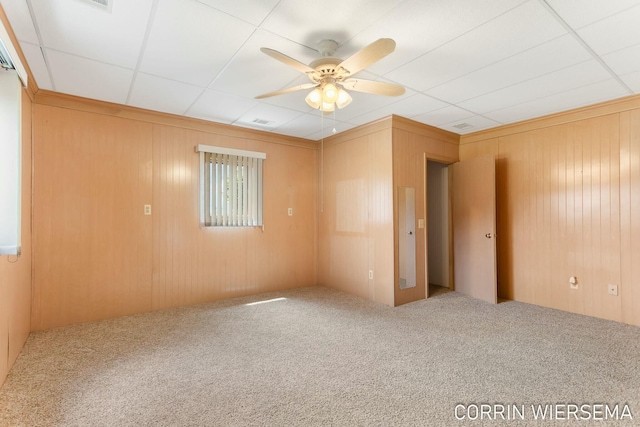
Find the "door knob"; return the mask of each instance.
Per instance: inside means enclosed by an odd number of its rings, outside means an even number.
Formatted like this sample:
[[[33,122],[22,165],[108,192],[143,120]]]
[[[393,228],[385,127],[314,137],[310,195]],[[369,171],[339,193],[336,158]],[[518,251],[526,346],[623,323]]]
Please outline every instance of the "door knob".
[[[408,234],[411,235],[414,233],[411,231],[409,231]]]
[[[491,237],[492,239],[492,235],[491,233],[487,233],[486,235],[485,233],[485,237],[490,239]]]

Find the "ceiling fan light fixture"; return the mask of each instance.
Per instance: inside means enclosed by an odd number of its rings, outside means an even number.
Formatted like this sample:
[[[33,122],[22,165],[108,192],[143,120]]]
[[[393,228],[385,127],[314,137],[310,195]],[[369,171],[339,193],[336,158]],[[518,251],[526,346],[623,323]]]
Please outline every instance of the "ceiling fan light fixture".
[[[322,93],[320,89],[316,88],[308,94],[305,100],[309,106],[315,109],[317,109],[321,107],[322,101]]]
[[[328,103],[334,103],[338,98],[338,90],[334,84],[330,82],[326,84],[325,84],[322,91],[322,98],[323,102]]]
[[[327,112],[333,112],[335,109],[335,104],[332,102],[322,102],[322,106],[320,108],[321,111],[326,113]]]
[[[352,98],[347,91],[343,90],[344,89],[338,89],[338,96],[336,102],[336,106],[340,109],[341,109],[347,106],[352,102]]]
[[[341,110],[352,103],[352,98],[345,88],[353,91],[379,95],[398,96],[405,93],[405,88],[396,84],[354,78],[350,77],[391,53],[395,49],[396,43],[392,39],[381,38],[362,49],[344,60],[332,56],[339,44],[332,40],[322,40],[319,49],[323,57],[307,65],[275,50],[263,47],[259,50],[265,54],[307,75],[312,83],[302,84],[255,97],[259,99],[315,88],[305,96],[305,101],[311,108],[320,110],[325,113],[335,112],[336,105]],[[84,0],[88,1],[114,1],[112,0]]]

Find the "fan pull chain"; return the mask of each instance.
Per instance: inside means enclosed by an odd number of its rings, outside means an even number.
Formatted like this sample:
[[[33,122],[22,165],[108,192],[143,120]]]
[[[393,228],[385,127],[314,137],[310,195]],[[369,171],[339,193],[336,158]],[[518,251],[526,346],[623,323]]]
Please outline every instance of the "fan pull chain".
[[[320,187],[319,191],[320,195],[320,212],[323,213],[324,201],[324,143],[324,113],[319,109],[321,117],[321,142],[320,165],[320,181],[319,185]]]
[[[335,134],[337,133],[336,126],[335,128],[336,118],[336,112],[334,108],[333,115],[333,126],[332,133]]]

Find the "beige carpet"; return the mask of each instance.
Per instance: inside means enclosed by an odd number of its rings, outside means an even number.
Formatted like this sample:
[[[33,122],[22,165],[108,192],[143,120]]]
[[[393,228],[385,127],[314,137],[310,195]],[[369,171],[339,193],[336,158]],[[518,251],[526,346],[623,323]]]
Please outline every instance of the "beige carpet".
[[[355,425],[380,426],[545,425],[640,425],[640,328],[513,302],[491,305],[451,292],[393,309],[319,286],[122,318],[32,334],[0,393],[0,426],[233,426],[256,425],[296,426]],[[598,404],[627,404],[635,419],[598,421],[534,420],[531,404],[586,405],[592,415]],[[524,406],[526,419],[470,421],[474,404]],[[258,305],[245,304],[270,298],[287,298]]]

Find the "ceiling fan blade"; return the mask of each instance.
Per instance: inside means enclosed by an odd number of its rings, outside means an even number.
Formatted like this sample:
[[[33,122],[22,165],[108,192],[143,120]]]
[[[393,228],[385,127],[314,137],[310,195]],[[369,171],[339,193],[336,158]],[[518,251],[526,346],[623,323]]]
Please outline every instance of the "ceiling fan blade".
[[[279,61],[300,71],[304,73],[315,73],[316,71],[312,68],[282,53],[272,49],[264,47],[263,46],[260,50],[264,53]]]
[[[342,86],[346,89],[354,91],[389,96],[398,96],[405,93],[405,88],[395,84],[352,78],[341,82]]]
[[[342,62],[336,68],[340,67],[346,71],[347,75],[352,75],[366,68],[394,51],[396,44],[394,40],[387,38],[382,38],[367,46]]]
[[[313,83],[307,83],[309,84],[305,84],[285,89],[265,94],[254,97],[257,99],[261,99],[274,96],[280,95],[297,91],[307,89],[313,88],[319,86],[319,84]]]

